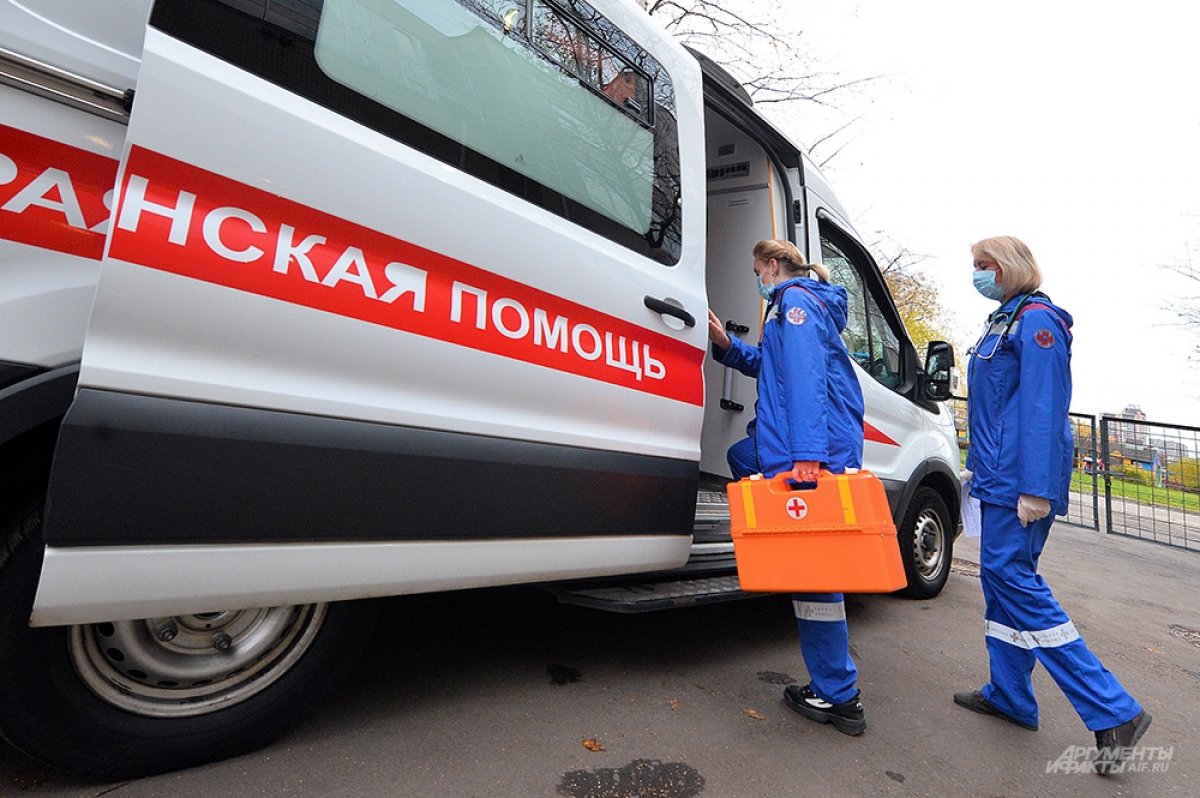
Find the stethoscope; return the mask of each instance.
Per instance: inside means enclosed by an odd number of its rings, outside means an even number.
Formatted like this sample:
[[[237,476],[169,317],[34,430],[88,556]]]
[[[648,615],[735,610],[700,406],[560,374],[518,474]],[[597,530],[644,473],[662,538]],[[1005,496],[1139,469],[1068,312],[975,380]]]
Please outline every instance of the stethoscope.
[[[1008,335],[1007,326],[1011,314],[1007,312],[996,311],[987,318],[980,336],[976,343],[968,349],[968,355],[975,359],[983,361],[990,361],[994,356]],[[990,351],[985,354],[982,350],[986,339],[996,332]]]
[[[990,361],[1008,337],[1014,322],[1021,310],[1037,293],[1032,293],[1025,295],[1012,311],[997,310],[988,316],[980,336],[976,343],[968,349],[968,355],[975,359],[983,361]],[[990,352],[985,353],[981,350],[985,341],[991,334],[996,334]]]

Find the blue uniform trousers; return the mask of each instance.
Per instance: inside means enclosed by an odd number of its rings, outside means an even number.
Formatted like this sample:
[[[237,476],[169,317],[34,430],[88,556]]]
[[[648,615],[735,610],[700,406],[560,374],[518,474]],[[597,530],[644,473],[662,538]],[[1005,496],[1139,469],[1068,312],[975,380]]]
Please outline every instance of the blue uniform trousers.
[[[811,689],[821,698],[835,704],[851,700],[857,695],[856,681],[858,671],[850,655],[847,625],[843,593],[805,593],[792,595],[802,655],[811,680]],[[746,438],[733,445],[728,451],[727,459],[735,480],[760,472],[753,439]],[[777,468],[763,473],[778,473],[783,468]]]
[[[985,699],[1004,713],[1030,725],[1038,725],[1038,710],[1030,676],[1036,662],[1041,662],[1091,731],[1109,729],[1133,719],[1142,708],[1090,651],[1036,569],[1054,519],[1051,515],[1022,528],[1015,509],[983,502],[980,562],[982,588],[985,599],[986,644],[990,660],[990,681],[982,690]]]

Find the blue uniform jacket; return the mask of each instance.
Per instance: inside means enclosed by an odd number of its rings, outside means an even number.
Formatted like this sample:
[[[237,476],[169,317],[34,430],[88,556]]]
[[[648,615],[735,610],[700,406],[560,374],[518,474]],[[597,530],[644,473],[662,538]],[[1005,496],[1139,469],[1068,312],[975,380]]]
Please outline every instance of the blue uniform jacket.
[[[1056,516],[1068,511],[1068,491],[1074,452],[1073,438],[1068,414],[1071,395],[1070,354],[1072,316],[1043,297],[1033,297],[1026,308],[1005,336],[1005,326],[1025,295],[1017,295],[1004,303],[989,319],[989,327],[975,349],[968,368],[968,422],[970,445],[966,465],[973,473],[971,494],[983,502],[1014,508],[1021,493],[1048,499]]]
[[[798,276],[775,286],[766,310],[761,345],[752,346],[731,335],[731,346],[722,353],[714,344],[713,356],[720,362],[758,380],[755,418],[746,429],[756,446],[759,468],[768,475],[790,468],[795,461],[818,461],[835,471],[862,466],[864,396],[840,333],[847,321],[847,296],[844,287]]]

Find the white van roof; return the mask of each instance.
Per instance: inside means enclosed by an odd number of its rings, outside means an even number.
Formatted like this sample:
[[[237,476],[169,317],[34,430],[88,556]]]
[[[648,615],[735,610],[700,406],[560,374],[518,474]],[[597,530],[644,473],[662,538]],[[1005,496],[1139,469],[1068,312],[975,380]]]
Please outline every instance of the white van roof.
[[[804,180],[806,187],[815,194],[819,196],[829,210],[833,211],[840,217],[838,221],[844,227],[848,226],[853,233],[861,239],[861,236],[853,226],[849,215],[821,170],[807,153],[802,153]]]

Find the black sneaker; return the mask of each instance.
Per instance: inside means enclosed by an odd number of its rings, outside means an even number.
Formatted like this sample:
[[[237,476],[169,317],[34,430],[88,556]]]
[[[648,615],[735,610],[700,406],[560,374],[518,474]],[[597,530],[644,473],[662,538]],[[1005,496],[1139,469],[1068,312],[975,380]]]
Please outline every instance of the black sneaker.
[[[863,707],[858,693],[849,701],[833,704],[818,697],[808,685],[803,686],[792,684],[784,689],[784,698],[788,706],[805,717],[820,723],[832,723],[837,730],[848,735],[855,736],[861,735],[865,731],[866,725]]]
[[[954,693],[954,700],[956,704],[976,712],[994,716],[1030,731],[1038,731],[1038,726],[1025,723],[1003,712],[987,701],[980,690],[970,692]]]
[[[1143,710],[1135,718],[1121,725],[1095,733],[1097,752],[1096,757],[1093,761],[1093,768],[1098,774],[1106,776],[1121,773],[1124,769],[1124,762],[1131,758],[1134,747],[1147,730],[1152,720],[1152,716]]]

